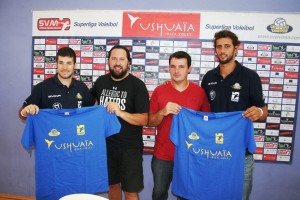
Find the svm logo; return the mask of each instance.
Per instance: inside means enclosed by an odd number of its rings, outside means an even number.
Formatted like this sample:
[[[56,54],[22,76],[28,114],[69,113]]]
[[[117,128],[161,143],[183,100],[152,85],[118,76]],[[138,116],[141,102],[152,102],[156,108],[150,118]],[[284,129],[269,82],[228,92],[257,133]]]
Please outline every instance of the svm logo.
[[[57,18],[40,18],[38,21],[37,26],[38,30],[45,31],[54,30],[52,31],[69,30],[70,28],[71,23],[69,18],[61,18],[63,19]]]

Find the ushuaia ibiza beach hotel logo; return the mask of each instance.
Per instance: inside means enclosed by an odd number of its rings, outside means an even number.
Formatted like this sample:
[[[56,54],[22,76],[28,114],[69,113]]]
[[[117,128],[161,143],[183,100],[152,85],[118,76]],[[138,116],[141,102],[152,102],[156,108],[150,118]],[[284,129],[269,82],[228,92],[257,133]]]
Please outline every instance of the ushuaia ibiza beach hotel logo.
[[[275,19],[274,23],[268,26],[267,25],[267,30],[273,33],[282,34],[288,33],[292,31],[293,30],[292,26],[288,25],[285,19],[283,18],[278,18],[276,19]]]
[[[167,38],[190,38],[199,39],[200,35],[200,14],[196,13],[173,13],[151,12],[123,12],[123,36],[138,37],[144,37]]]
[[[71,23],[69,18],[39,18],[38,21],[37,26],[38,30],[43,31],[59,31],[63,30],[65,31],[70,29],[70,27]]]

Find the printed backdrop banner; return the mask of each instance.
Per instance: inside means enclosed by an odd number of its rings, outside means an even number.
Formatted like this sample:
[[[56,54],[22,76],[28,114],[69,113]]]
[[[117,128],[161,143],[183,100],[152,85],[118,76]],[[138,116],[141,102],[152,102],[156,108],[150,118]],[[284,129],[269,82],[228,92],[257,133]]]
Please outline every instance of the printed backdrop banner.
[[[33,11],[33,36],[85,36],[126,37],[140,37],[171,38],[194,39],[212,39],[215,32],[224,29],[230,30],[236,33],[241,41],[263,41],[270,42],[299,43],[300,39],[300,30],[297,25],[297,19],[299,19],[299,15],[293,14],[280,14],[242,13],[208,12],[150,12],[100,10],[50,10],[48,11]]]
[[[181,50],[188,52],[192,58],[192,70],[188,77],[190,81],[200,84],[205,73],[218,65],[212,41],[215,32],[226,29],[232,31],[238,35],[241,42],[236,59],[245,66],[257,72],[261,79],[266,103],[269,111],[265,122],[254,122],[255,134],[255,139],[257,147],[254,156],[256,160],[288,163],[292,161],[294,139],[296,126],[296,110],[297,106],[300,48],[300,27],[296,24],[300,15],[276,13],[248,13],[156,11],[104,10],[35,10],[33,14],[33,27],[32,80],[34,85],[56,74],[56,52],[60,47],[68,46],[74,49],[77,55],[77,68],[74,75],[75,78],[82,81],[90,88],[95,80],[102,75],[108,73],[106,53],[116,44],[123,45],[130,50],[132,58],[131,73],[145,82],[150,96],[157,86],[170,78],[168,58],[173,52]],[[143,134],[145,152],[152,152],[155,142],[156,129],[152,127],[144,127]]]

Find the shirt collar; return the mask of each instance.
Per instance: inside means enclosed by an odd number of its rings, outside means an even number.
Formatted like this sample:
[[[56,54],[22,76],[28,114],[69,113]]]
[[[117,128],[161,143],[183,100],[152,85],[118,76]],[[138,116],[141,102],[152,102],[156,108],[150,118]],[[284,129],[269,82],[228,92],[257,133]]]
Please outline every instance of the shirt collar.
[[[60,87],[65,86],[59,81],[58,76],[58,74],[56,74],[53,78],[54,81],[57,86]],[[72,83],[71,81],[70,87],[76,86],[76,82],[74,78],[72,78]]]
[[[234,75],[239,73],[241,69],[242,66],[241,65],[238,61],[235,61],[236,65],[235,69],[228,75]],[[215,71],[216,74],[219,75],[220,75],[220,65],[218,65]]]

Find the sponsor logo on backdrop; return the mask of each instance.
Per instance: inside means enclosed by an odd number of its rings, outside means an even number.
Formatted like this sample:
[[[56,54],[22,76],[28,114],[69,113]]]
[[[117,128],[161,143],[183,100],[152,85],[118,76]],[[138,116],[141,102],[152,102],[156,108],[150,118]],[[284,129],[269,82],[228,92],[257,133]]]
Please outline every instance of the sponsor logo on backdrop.
[[[61,18],[63,19],[57,18],[39,18],[38,21],[37,26],[38,30],[45,31],[59,31],[63,30],[65,31],[70,29],[71,22],[69,18]]]
[[[278,34],[283,34],[291,32],[293,29],[293,27],[287,24],[286,20],[283,18],[278,18],[274,20],[273,24],[272,24],[268,26],[267,25],[267,30],[270,32]]]
[[[199,38],[200,30],[200,13],[173,13],[151,12],[123,12],[123,36],[138,37],[175,38]]]

